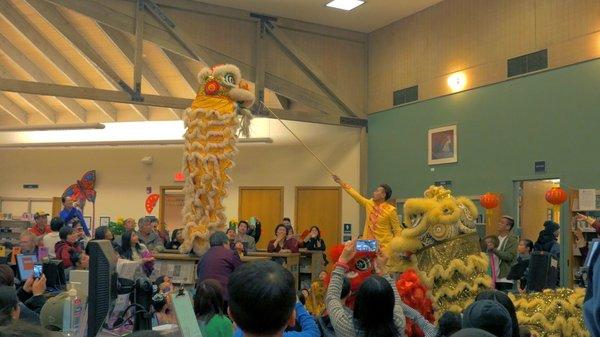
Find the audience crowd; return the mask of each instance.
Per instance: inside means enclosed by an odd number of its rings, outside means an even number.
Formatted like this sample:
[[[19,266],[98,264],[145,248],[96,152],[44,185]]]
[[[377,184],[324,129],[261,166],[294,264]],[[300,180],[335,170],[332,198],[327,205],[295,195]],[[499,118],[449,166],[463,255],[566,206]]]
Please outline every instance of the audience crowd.
[[[243,263],[241,257],[256,250],[261,234],[261,224],[257,221],[240,221],[237,227],[213,233],[209,237],[209,248],[198,262],[196,286],[192,293],[194,313],[202,335],[213,337],[267,336],[306,337],[332,336],[347,337],[373,337],[404,336],[407,317],[420,327],[426,337],[461,336],[484,336],[507,337],[531,336],[527,328],[519,325],[514,306],[506,292],[526,292],[530,255],[535,252],[545,252],[557,260],[560,253],[558,239],[559,224],[547,220],[536,242],[513,235],[514,219],[503,215],[498,225],[498,234],[483,238],[482,249],[489,255],[490,271],[496,289],[484,291],[462,312],[445,312],[434,325],[415,310],[403,303],[396,288],[394,276],[386,272],[387,257],[379,251],[373,262],[375,272],[362,283],[356,293],[350,292],[350,282],[345,275],[351,269],[348,265],[356,253],[355,239],[347,242],[338,261],[332,261],[331,274],[319,277],[328,279],[327,285],[318,280],[319,286],[325,287],[325,308],[316,314],[307,312],[305,303],[314,297],[314,288],[297,291],[293,275],[276,260]],[[106,226],[97,227],[92,235],[77,204],[68,198],[63,198],[64,210],[48,224],[48,213],[36,212],[31,228],[19,236],[20,254],[38,254],[42,248],[47,250],[48,258],[60,260],[64,269],[88,269],[87,243],[91,240],[109,240],[116,254],[122,259],[139,262],[147,277],[152,274],[156,253],[178,249],[184,240],[183,229],[175,229],[171,235],[150,215],[136,221],[130,217],[123,222],[123,234],[116,235]],[[53,301],[48,299],[47,276],[20,278],[8,264],[0,264],[0,336],[49,336],[50,325],[44,314]],[[286,218],[275,229],[273,238],[267,244],[267,252],[296,253],[301,248],[319,251],[327,250],[320,229],[316,226],[301,234],[296,233],[290,219]],[[177,324],[172,298],[177,290],[168,276],[159,276],[154,282],[152,301],[152,325]],[[153,331],[138,331],[130,336],[156,336]],[[355,299],[352,309],[345,304],[351,294]],[[584,220],[598,225],[598,221],[580,217]],[[600,336],[592,329],[592,337]]]

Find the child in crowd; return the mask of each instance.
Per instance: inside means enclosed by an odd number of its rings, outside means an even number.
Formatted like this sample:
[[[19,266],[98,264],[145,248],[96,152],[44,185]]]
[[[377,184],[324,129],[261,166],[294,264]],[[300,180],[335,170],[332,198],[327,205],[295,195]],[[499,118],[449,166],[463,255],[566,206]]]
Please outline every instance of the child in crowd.
[[[492,279],[493,286],[495,286],[500,270],[499,267],[500,261],[497,255],[492,252],[499,247],[499,240],[497,236],[493,235],[490,235],[484,238],[484,239],[489,259],[489,263],[488,272]]]
[[[451,311],[446,311],[438,320],[438,337],[448,337],[458,331],[462,329],[462,318],[460,313],[455,312]]]
[[[83,250],[81,246],[77,245],[77,241],[80,237],[78,233],[72,228],[67,226],[63,226],[59,232],[59,236],[62,241],[57,242],[55,246],[55,250],[56,258],[62,260],[64,268],[71,268],[73,265],[71,257],[74,253],[82,253]]]
[[[530,256],[530,255],[533,250],[534,245],[532,241],[527,239],[523,239],[519,241],[519,245],[517,249],[518,253],[517,262],[511,268],[509,273],[507,277],[509,280],[513,280],[517,281],[517,288],[520,292],[524,292],[526,288],[527,282],[527,278]]]
[[[224,310],[223,289],[220,283],[213,279],[207,279],[198,284],[194,298],[194,311],[203,336],[220,337],[229,337],[233,336],[233,327],[232,323],[227,316]]]

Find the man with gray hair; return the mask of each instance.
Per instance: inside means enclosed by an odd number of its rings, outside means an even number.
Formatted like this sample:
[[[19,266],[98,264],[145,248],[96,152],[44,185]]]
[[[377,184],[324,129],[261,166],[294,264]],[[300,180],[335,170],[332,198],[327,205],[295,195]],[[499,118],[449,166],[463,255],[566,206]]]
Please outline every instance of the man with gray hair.
[[[229,241],[227,235],[223,232],[219,231],[213,233],[209,238],[210,249],[201,257],[197,269],[197,282],[199,283],[207,279],[215,279],[221,284],[224,290],[224,301],[228,302],[229,296],[226,289],[229,281],[229,277],[236,268],[242,264],[242,262],[237,252],[230,249]]]
[[[138,225],[139,231],[138,236],[141,243],[145,244],[147,248],[151,251],[164,251],[164,244],[158,233],[155,232],[152,224],[154,217],[147,216],[139,219]]]

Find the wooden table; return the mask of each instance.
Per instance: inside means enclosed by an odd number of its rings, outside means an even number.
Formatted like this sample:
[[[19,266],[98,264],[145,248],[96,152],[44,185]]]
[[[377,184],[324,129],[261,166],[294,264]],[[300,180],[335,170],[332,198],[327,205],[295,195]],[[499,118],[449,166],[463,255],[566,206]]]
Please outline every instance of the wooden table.
[[[259,256],[240,256],[241,261],[244,262],[263,261],[271,259],[269,258],[271,257]]]
[[[257,252],[248,252],[248,257],[264,257],[272,259],[282,258],[285,259],[285,264],[284,262],[283,267],[290,271],[294,277],[296,290],[298,289],[299,281],[299,268],[300,253],[279,253]]]

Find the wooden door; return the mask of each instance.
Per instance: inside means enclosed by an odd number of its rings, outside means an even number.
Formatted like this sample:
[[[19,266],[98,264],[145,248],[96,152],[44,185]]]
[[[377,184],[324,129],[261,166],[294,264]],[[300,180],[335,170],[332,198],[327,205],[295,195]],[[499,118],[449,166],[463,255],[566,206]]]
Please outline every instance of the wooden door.
[[[319,227],[322,237],[325,241],[327,249],[341,242],[341,188],[337,187],[296,187],[296,194],[295,223],[299,234],[313,226]]]
[[[522,194],[520,216],[521,237],[536,242],[539,232],[544,228],[543,225],[545,221],[551,219],[552,205],[545,200],[545,194],[550,188],[559,186],[559,184],[549,180],[541,180],[537,181],[524,181],[522,187]]]
[[[171,234],[175,228],[176,229],[185,227],[183,221],[182,212],[184,201],[183,186],[160,186],[159,205],[159,223],[167,229]]]
[[[283,216],[283,187],[239,187],[239,201],[238,216],[239,220],[246,220],[252,217],[259,219],[262,225],[262,233],[259,242],[256,244],[258,249],[266,249],[269,241],[274,238],[274,231],[276,226],[280,223]]]

